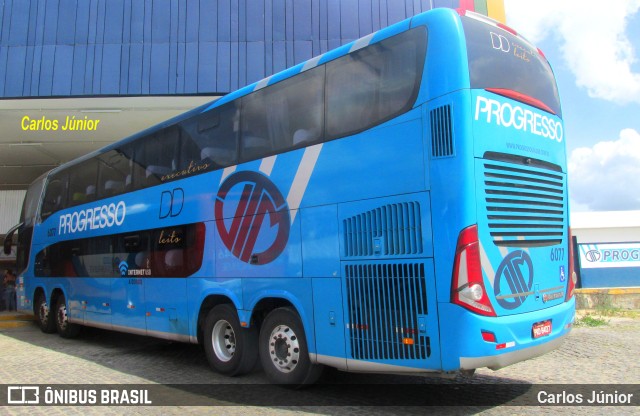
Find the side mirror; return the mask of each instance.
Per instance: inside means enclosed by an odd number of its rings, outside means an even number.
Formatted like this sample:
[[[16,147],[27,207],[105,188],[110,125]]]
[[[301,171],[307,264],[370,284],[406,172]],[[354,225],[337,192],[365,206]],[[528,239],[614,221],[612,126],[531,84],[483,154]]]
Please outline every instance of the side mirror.
[[[4,253],[5,255],[9,255],[11,252],[12,247],[13,233],[10,233],[12,234],[6,236],[4,240]]]
[[[11,250],[13,243],[13,236],[15,233],[17,231],[22,227],[23,223],[21,223],[11,228],[7,233],[4,240],[3,245],[4,254],[8,256],[11,252]]]

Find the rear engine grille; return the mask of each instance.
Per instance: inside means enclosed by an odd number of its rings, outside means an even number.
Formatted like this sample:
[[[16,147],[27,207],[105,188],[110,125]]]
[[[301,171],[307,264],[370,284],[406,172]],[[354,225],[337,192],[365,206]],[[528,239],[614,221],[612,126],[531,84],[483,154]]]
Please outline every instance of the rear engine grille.
[[[561,243],[564,232],[564,216],[566,208],[565,174],[554,170],[529,167],[523,165],[490,161],[484,161],[484,185],[487,216],[490,233],[495,244],[499,246],[524,247],[534,247],[554,245]]]
[[[348,309],[348,327],[350,335],[351,355],[353,359],[378,360],[397,359],[402,360],[427,358],[430,354],[429,338],[420,333],[420,315],[427,314],[427,299],[425,283],[425,268],[423,263],[376,263],[374,264],[349,264],[345,269]]]

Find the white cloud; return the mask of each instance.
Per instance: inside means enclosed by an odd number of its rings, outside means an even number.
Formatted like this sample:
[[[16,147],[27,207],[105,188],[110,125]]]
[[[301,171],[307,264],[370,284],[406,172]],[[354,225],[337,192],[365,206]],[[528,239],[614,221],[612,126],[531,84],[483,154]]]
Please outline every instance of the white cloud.
[[[621,131],[619,140],[599,142],[592,147],[583,147],[573,150],[569,158],[568,168],[569,178],[569,187],[572,211],[583,211],[588,210],[597,211],[635,210],[640,209],[640,133],[632,128]]]
[[[600,0],[541,0],[535,1],[505,0],[508,24],[535,43],[550,36],[559,41],[565,64],[575,75],[577,85],[586,88],[590,96],[622,103],[640,102],[640,73],[633,73],[633,66],[637,61],[634,48],[626,34],[626,25],[630,18],[640,11],[640,0],[614,0],[607,2]]]

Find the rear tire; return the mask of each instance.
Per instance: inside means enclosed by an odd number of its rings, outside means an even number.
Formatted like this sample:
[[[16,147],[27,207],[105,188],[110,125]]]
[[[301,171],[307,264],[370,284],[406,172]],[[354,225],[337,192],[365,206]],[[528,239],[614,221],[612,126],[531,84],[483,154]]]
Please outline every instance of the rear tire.
[[[292,308],[278,308],[269,313],[262,325],[260,333],[259,349],[262,366],[267,376],[272,383],[299,387],[315,383],[322,373],[323,365],[316,365],[311,362],[308,350],[306,337],[303,325],[297,313]]]
[[[56,303],[55,314],[55,322],[57,331],[61,337],[66,338],[75,338],[79,333],[82,326],[75,324],[69,322],[68,317],[66,301],[64,295],[59,295]]]
[[[231,377],[248,373],[254,368],[258,358],[257,345],[258,340],[257,331],[254,327],[248,328],[241,327],[236,310],[231,304],[223,304],[215,307],[209,312],[205,321],[203,342],[207,359],[213,370]]]
[[[43,333],[56,333],[56,324],[54,315],[53,311],[47,303],[46,297],[44,293],[39,293],[36,298],[35,306],[34,310],[36,317],[37,323]]]

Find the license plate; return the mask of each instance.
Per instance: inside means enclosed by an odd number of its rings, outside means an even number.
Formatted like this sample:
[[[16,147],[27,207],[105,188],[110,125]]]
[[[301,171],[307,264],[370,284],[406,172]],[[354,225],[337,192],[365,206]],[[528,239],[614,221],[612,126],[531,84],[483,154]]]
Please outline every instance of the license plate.
[[[533,324],[532,330],[532,334],[534,339],[550,335],[552,331],[552,324],[551,320],[548,320],[544,321]]]

